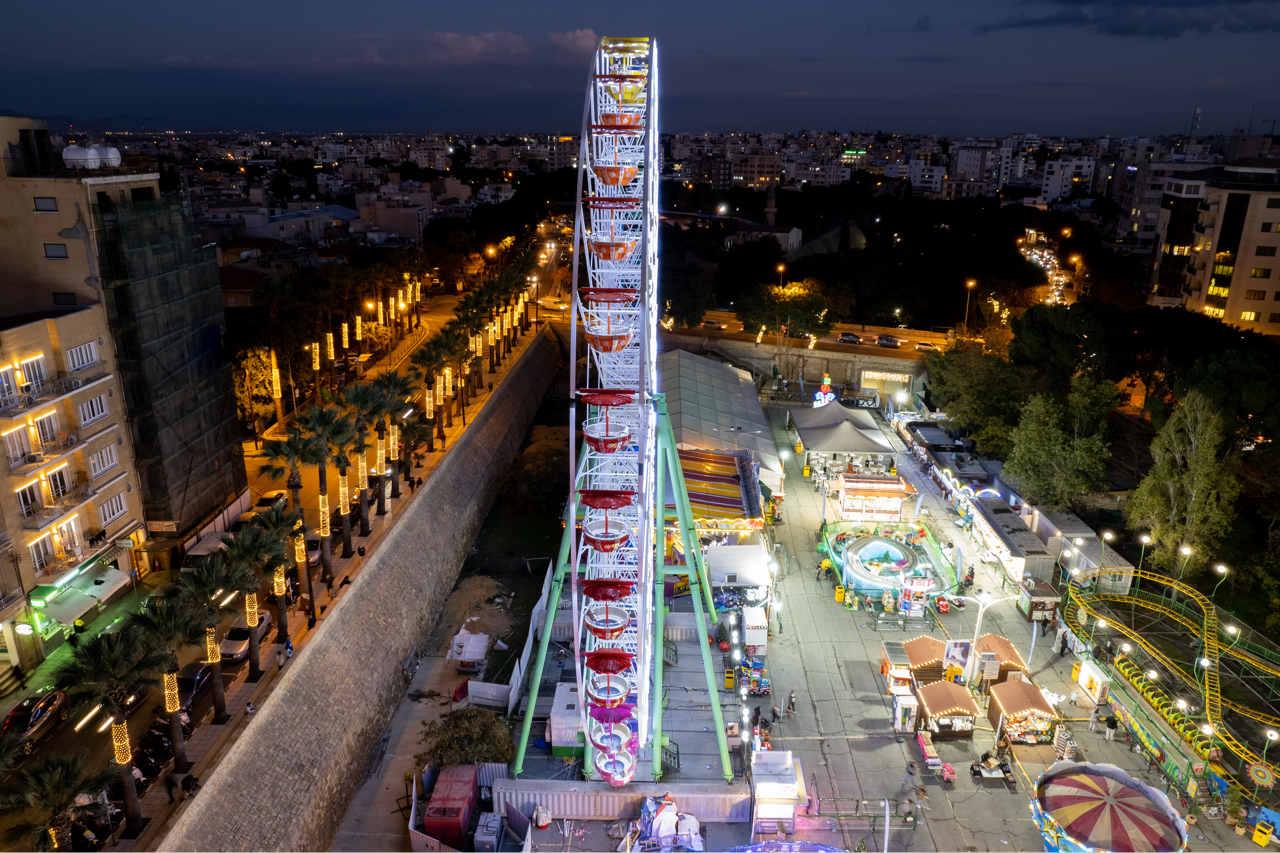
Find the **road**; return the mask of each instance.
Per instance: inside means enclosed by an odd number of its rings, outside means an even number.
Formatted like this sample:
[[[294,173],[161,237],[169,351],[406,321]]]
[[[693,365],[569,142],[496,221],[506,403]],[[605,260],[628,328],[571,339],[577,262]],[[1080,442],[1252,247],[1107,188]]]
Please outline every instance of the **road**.
[[[902,337],[902,346],[898,348],[882,347],[873,343],[857,345],[838,342],[836,335],[843,331],[850,331],[862,335],[865,340],[874,340],[874,335],[864,334],[857,325],[837,324],[831,335],[820,338],[813,346],[813,350],[917,361],[924,358],[924,353],[915,350],[915,343]],[[672,329],[672,334],[707,336],[754,343],[757,336],[740,331],[742,325],[731,312],[710,311],[705,315],[704,323],[725,324],[726,330],[704,325],[695,329]],[[795,349],[809,349],[808,339],[790,338],[785,340],[787,347]],[[766,334],[760,345],[774,346],[777,340],[775,335]],[[911,334],[910,330],[903,330],[903,334]],[[936,344],[936,340],[928,342]]]

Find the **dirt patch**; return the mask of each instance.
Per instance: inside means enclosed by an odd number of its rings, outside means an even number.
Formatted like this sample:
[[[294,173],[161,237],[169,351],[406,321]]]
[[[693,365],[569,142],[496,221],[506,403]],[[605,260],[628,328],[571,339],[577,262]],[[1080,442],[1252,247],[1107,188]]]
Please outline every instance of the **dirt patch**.
[[[443,654],[452,638],[463,627],[472,634],[485,633],[494,641],[510,632],[512,621],[507,611],[512,600],[501,580],[490,576],[472,575],[461,579],[453,592],[446,601],[442,613],[430,640],[431,649]]]

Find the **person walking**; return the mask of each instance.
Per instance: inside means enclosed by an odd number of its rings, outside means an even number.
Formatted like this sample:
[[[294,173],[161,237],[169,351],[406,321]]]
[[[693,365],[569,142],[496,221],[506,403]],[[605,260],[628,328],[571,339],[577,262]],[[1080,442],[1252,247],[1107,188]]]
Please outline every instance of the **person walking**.
[[[27,675],[21,666],[14,665],[13,670],[14,677],[19,681],[20,689],[25,689],[27,681]]]
[[[1100,719],[1100,712],[1099,708],[1096,704],[1091,711],[1089,719],[1089,731],[1092,733],[1097,733],[1097,726]]]
[[[1113,741],[1118,724],[1118,721],[1114,714],[1110,714],[1105,718],[1106,730],[1105,737],[1107,741]]]
[[[247,702],[245,709],[247,715],[251,715],[256,713],[256,708],[252,702]]]
[[[786,708],[786,717],[789,717],[795,714],[796,710],[795,706],[796,704],[796,694],[794,690],[791,690]]]
[[[294,653],[294,648],[291,640],[285,642],[285,658],[291,659]]]
[[[285,656],[282,650],[277,649],[276,653],[276,657],[278,668],[278,670],[282,670],[285,663]]]
[[[407,477],[407,483],[411,496],[414,492],[416,481],[413,477]]]
[[[781,708],[776,704],[771,704],[771,724],[777,724],[781,718]]]
[[[913,759],[908,761],[906,769],[906,774],[902,783],[903,787],[908,787],[913,790],[919,786],[919,767],[916,761]]]
[[[165,788],[169,798],[168,803],[175,803],[175,793],[180,793],[179,800],[185,798],[185,792],[181,791],[181,781],[178,773],[171,773],[166,777],[165,784]]]
[[[760,706],[755,706],[751,716],[751,725],[753,729],[759,725],[762,713]]]
[[[188,796],[192,796],[200,787],[199,779],[192,774],[188,774],[181,780],[181,790]]]
[[[916,809],[917,802],[914,793],[907,797],[902,812],[904,819],[904,824],[910,824]]]

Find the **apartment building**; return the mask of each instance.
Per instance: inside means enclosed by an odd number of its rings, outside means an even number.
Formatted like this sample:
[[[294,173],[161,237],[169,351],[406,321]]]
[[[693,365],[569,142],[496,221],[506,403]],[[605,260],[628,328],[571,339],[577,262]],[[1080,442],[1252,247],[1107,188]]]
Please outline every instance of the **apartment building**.
[[[1220,318],[1229,324],[1271,335],[1280,335],[1280,160],[1255,157],[1185,175],[1185,184],[1202,182],[1204,197],[1198,205],[1198,218],[1193,228],[1197,243],[1188,250],[1192,259],[1185,272],[1189,292],[1186,307]],[[1174,179],[1172,190],[1180,180]]]
[[[5,669],[18,664],[28,670],[62,643],[78,619],[91,623],[100,605],[126,590],[130,574],[146,575],[151,563],[138,547],[146,542],[145,522],[120,382],[103,305],[99,304],[13,314],[0,318],[0,427],[7,465],[7,487],[0,490],[0,552],[0,610],[0,692],[7,692]]]
[[[748,153],[735,155],[732,160],[732,181],[734,186],[763,190],[780,182],[782,169],[780,155],[768,153]]]
[[[1117,224],[1117,237],[1131,241],[1132,247],[1140,251],[1150,251],[1155,247],[1158,222],[1167,178],[1204,169],[1209,163],[1140,160],[1126,165],[1117,165],[1113,189],[1120,212]]]
[[[119,419],[119,461],[135,480],[124,492],[139,495],[147,534],[139,544],[144,567],[159,569],[178,564],[182,545],[247,490],[229,365],[220,348],[224,324],[217,260],[183,210],[180,199],[160,199],[158,174],[152,165],[100,151],[86,161],[82,147],[77,160],[54,145],[43,121],[22,117],[0,117],[0,151],[5,159],[0,194],[0,266],[0,318],[17,327],[70,314],[99,317],[97,330],[50,331],[43,351],[45,376],[66,403],[54,436],[75,434],[80,447],[84,421],[105,415]],[[67,354],[90,342],[113,380],[82,413],[84,378],[71,376],[80,357]],[[32,384],[21,362],[38,354],[14,353],[13,395],[28,409],[27,398],[42,408],[47,401],[22,388]],[[87,458],[78,470],[92,475],[93,462]],[[104,527],[108,536],[120,537],[117,525]],[[6,349],[18,343],[0,335]]]
[[[950,169],[949,174],[953,179],[986,182],[999,172],[1002,149],[995,148],[995,142],[966,145],[953,148],[950,153]]]
[[[1041,186],[1041,196],[1047,202],[1060,198],[1069,198],[1078,193],[1088,193],[1091,189],[1094,170],[1094,159],[1090,157],[1067,157],[1056,160],[1047,161],[1044,167]]]

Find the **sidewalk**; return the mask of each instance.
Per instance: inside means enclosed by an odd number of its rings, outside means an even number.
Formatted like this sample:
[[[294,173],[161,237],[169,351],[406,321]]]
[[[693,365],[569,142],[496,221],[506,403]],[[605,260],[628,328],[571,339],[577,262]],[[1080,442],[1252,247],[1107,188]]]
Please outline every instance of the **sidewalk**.
[[[275,664],[276,643],[265,643],[260,647],[264,676],[257,684],[245,683],[246,666],[226,688],[227,709],[232,718],[220,727],[202,720],[188,743],[188,757],[192,764],[191,772],[200,778],[209,774],[221,756],[234,747],[239,735],[251,721],[245,710],[246,701],[260,708],[268,701],[280,674]],[[353,533],[353,545],[366,547],[366,557],[356,555],[348,559],[334,555],[332,572],[339,585],[331,589],[318,581],[319,565],[312,570],[318,617],[315,629],[307,630],[307,612],[298,606],[290,613],[289,630],[296,650],[300,651],[341,601],[343,592],[342,579],[349,576],[354,580],[368,558],[372,557],[390,531],[399,512],[420,494],[403,488],[399,499],[386,499],[386,516],[376,516],[376,502],[370,504],[370,537],[359,537],[357,526]],[[118,850],[151,850],[164,838],[175,817],[185,806],[185,802],[169,804],[164,785],[152,785],[142,798],[143,815],[150,820],[139,839],[117,841]],[[526,350],[540,328],[535,326],[518,340],[513,351],[494,374],[484,374],[485,388],[491,380],[497,393],[503,379]],[[425,454],[424,464],[413,469],[414,474],[426,480],[441,463],[448,450],[440,451],[438,443],[436,452]],[[466,423],[471,424],[493,395],[487,391],[466,406]],[[454,447],[454,440],[464,429],[461,418],[455,417],[453,427],[446,430],[448,448]]]

